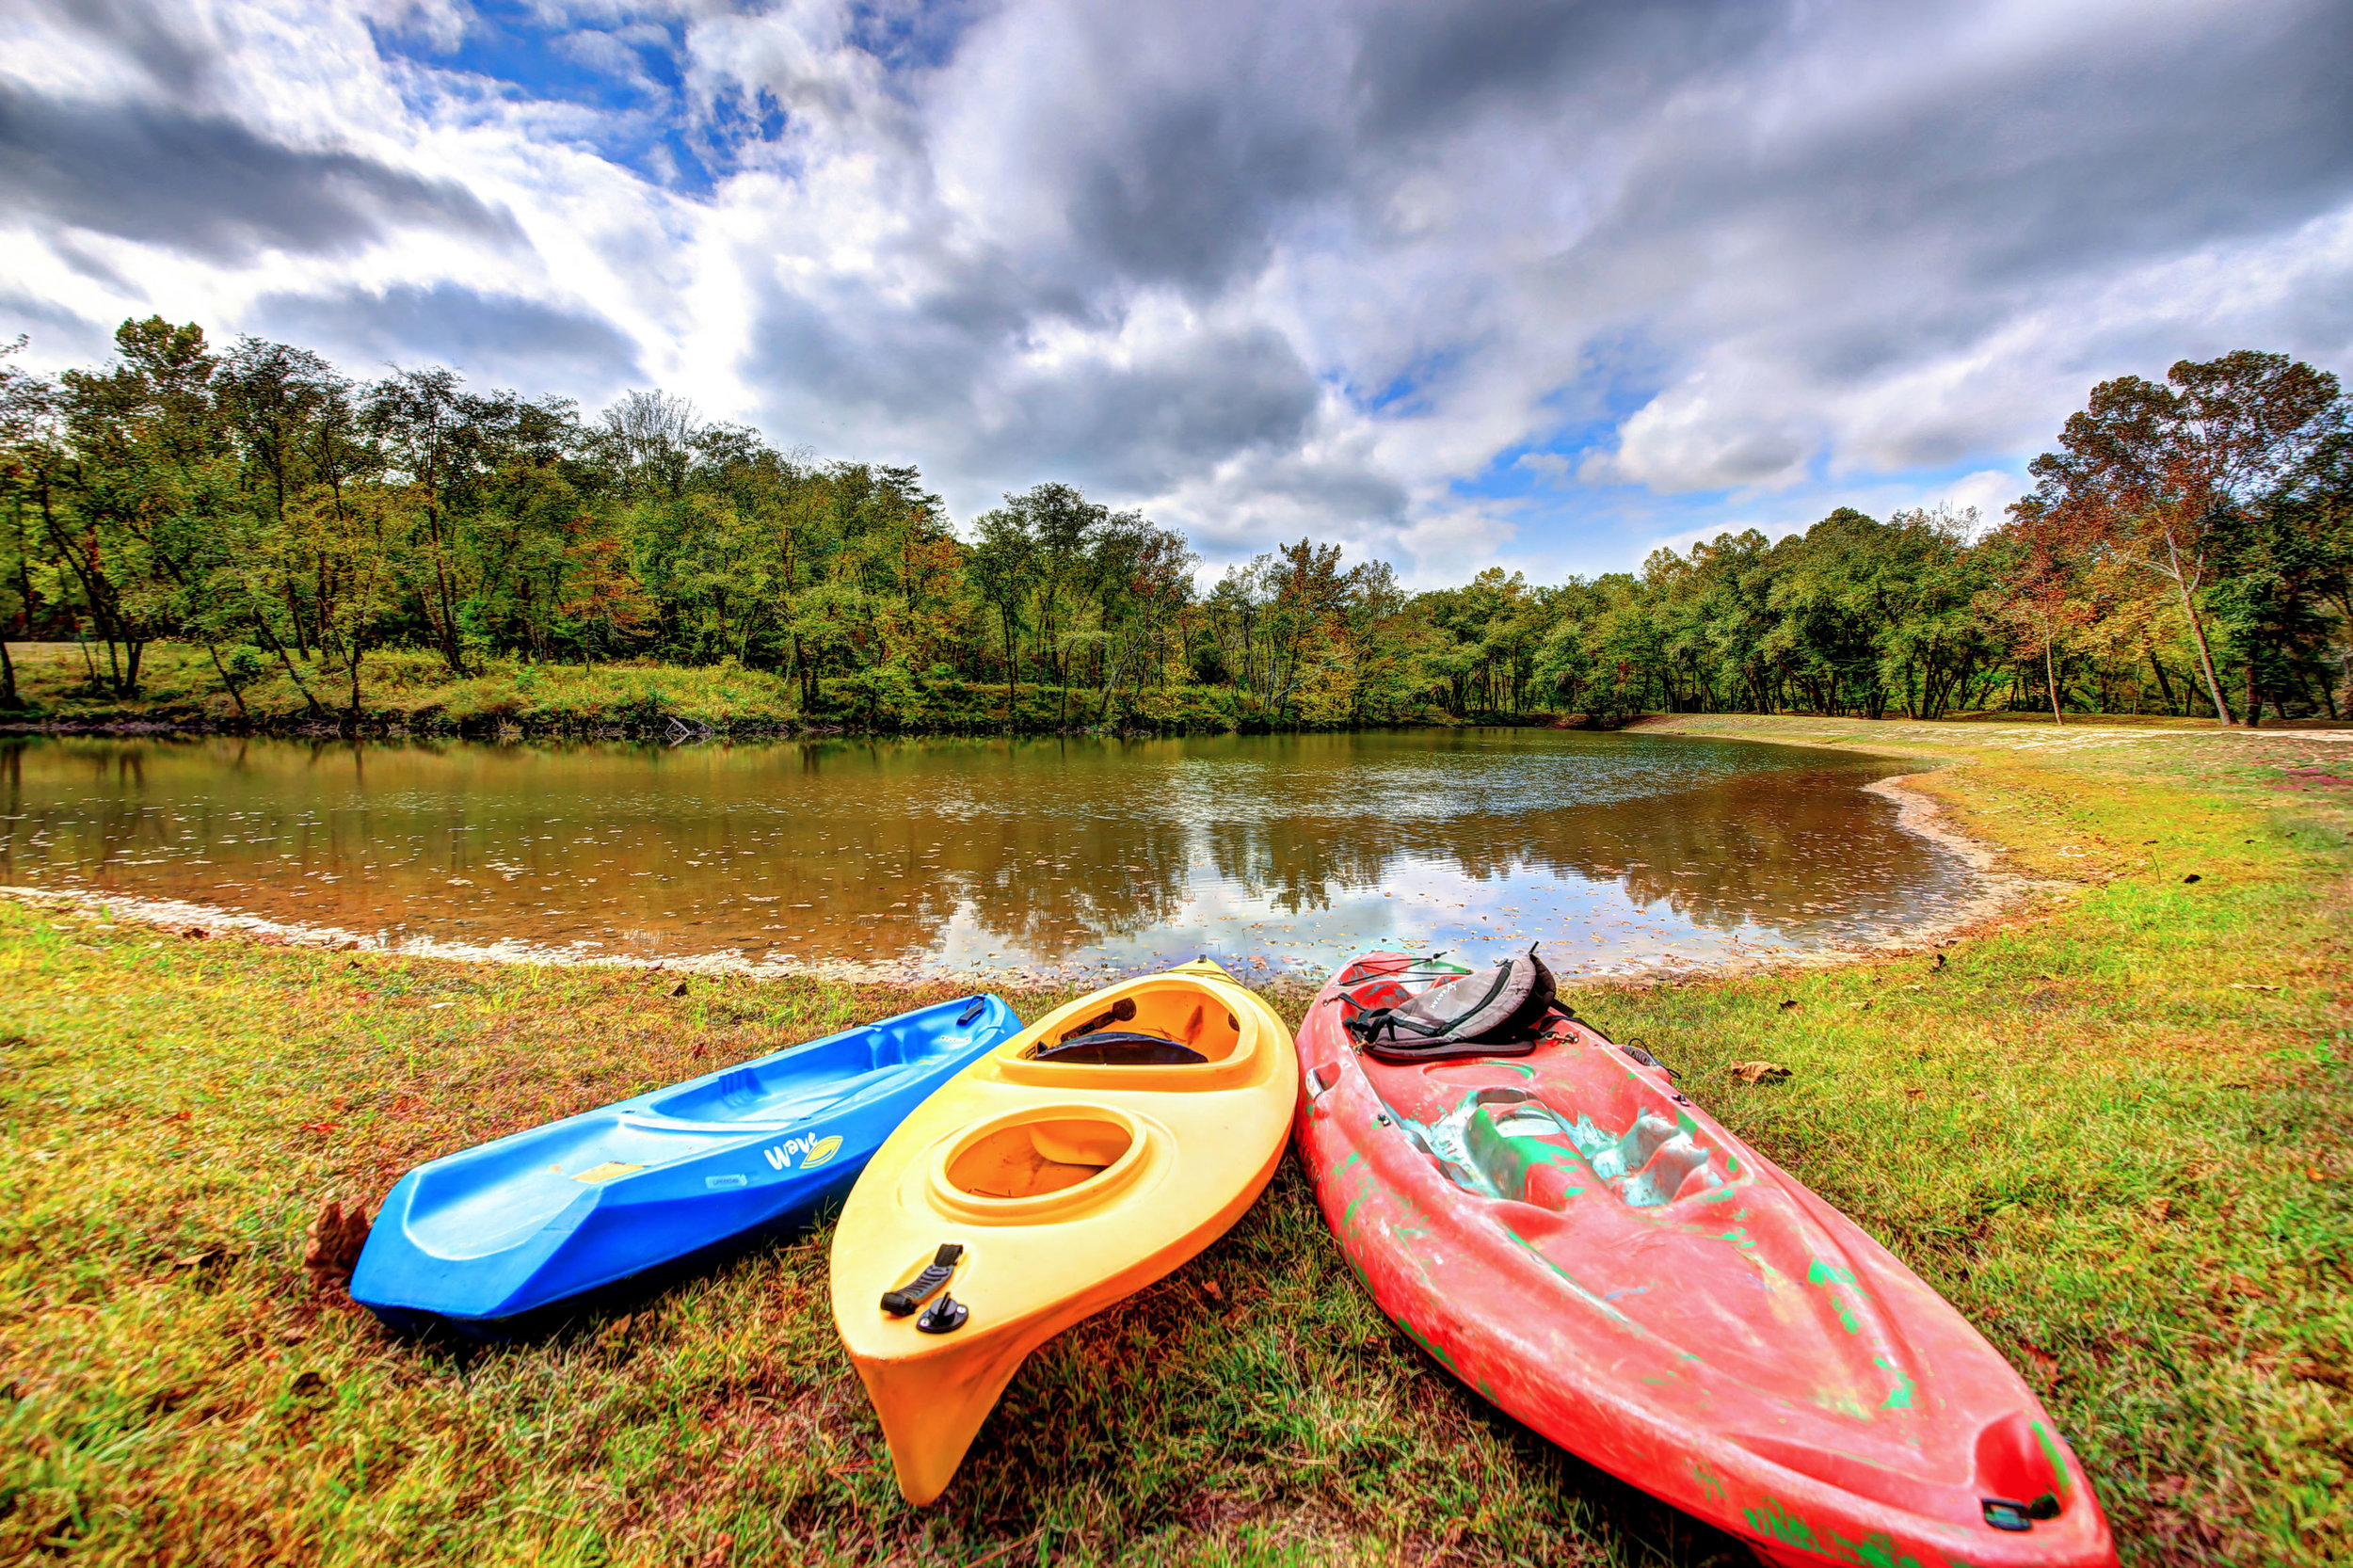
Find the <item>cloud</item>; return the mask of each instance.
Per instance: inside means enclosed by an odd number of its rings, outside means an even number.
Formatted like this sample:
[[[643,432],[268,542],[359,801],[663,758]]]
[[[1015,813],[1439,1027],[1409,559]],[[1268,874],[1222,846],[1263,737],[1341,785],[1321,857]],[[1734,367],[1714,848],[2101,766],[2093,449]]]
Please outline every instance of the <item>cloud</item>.
[[[2261,14],[2179,5],[2136,13],[2147,25],[2112,33],[2124,12],[1988,12],[1989,23],[1862,38],[1851,15],[1817,41],[1809,75],[1878,41],[1877,68],[1814,104],[1793,101],[1785,68],[1664,117],[1629,168],[1622,198],[1558,265],[1558,295],[1637,301],[1687,348],[1685,375],[1625,422],[1618,450],[1593,472],[1671,491],[1791,482],[1810,457],[1848,472],[1943,464],[2047,434],[2091,372],[2127,368],[2091,350],[2102,312],[2053,309],[2116,293],[2180,258],[2261,243],[2353,200],[2353,81],[2335,63],[2353,41],[2353,18],[2338,6],[2282,7]],[[2149,289],[2131,307],[2150,337],[2187,346],[2214,315]],[[2342,351],[2343,339],[2295,344],[2304,352]]]
[[[232,119],[194,115],[168,106],[47,99],[0,81],[0,200],[48,222],[155,245],[216,263],[244,263],[267,247],[311,253],[345,252],[376,241],[396,225],[415,224],[488,238],[516,238],[513,222],[456,183],[423,178],[349,152],[303,150],[280,144]]]
[[[521,298],[482,294],[459,284],[444,282],[426,287],[400,284],[377,293],[351,290],[320,295],[270,295],[254,301],[248,316],[253,331],[320,347],[350,361],[405,362],[431,360],[450,363],[476,381],[521,385],[526,391],[584,393],[596,401],[610,397],[643,375],[635,344],[610,323],[590,313]]]
[[[1993,509],[2094,379],[2253,344],[2353,372],[2353,14],[2338,1],[1937,0],[1895,8],[1856,0],[1335,0],[1285,8],[1237,0],[795,0],[763,8],[589,0],[474,11],[458,0],[226,0],[218,8],[27,0],[0,31],[0,187],[25,248],[10,308],[81,323],[154,310],[375,360],[458,359],[472,376],[598,400],[643,376],[824,454],[917,462],[962,517],[1039,479],[1063,478],[1187,530],[1215,564],[1309,533],[1436,582],[1497,560],[1541,574],[1631,566],[1657,540],[1803,524],[1847,501],[1877,515],[1939,498]]]

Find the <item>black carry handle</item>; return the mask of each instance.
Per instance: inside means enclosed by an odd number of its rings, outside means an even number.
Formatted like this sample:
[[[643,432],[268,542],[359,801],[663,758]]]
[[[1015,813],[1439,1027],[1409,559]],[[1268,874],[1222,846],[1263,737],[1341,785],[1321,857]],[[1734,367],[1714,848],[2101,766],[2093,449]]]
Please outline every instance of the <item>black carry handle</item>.
[[[968,1027],[977,1019],[986,1009],[986,1000],[983,998],[974,998],[957,1017],[956,1021],[957,1027]]]
[[[1112,1008],[1064,1031],[1060,1037],[1058,1044],[1104,1030],[1109,1024],[1132,1020],[1137,1015],[1137,1006],[1132,998],[1119,998]]]
[[[883,1310],[894,1317],[904,1318],[912,1314],[948,1283],[964,1250],[961,1244],[950,1242],[939,1246],[933,1261],[906,1285],[884,1293],[880,1301]]]

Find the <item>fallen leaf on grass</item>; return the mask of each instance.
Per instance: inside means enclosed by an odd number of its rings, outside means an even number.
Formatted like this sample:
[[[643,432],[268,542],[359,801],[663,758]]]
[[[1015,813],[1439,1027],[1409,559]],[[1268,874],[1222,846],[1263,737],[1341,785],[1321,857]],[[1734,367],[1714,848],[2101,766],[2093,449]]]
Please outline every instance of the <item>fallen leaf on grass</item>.
[[[1779,1008],[1784,1011],[1795,1009],[1800,1004],[1794,1000],[1785,999],[1779,1004]]]
[[[1792,1074],[1787,1067],[1765,1060],[1753,1060],[1736,1064],[1728,1070],[1729,1076],[1745,1084],[1755,1085],[1788,1079]]]
[[[2232,988],[2245,989],[2263,992],[2279,992],[2283,989],[2282,985],[2252,983],[2230,983]]]
[[[364,1206],[355,1202],[346,1212],[339,1200],[328,1199],[306,1234],[301,1263],[314,1291],[325,1293],[346,1288],[370,1228],[370,1216]]]
[[[672,998],[682,997],[688,994],[688,984],[684,980],[680,980],[667,992]]]
[[[2061,1364],[2057,1357],[2030,1341],[2021,1337],[2018,1342],[2021,1352],[2044,1387],[2048,1387],[2057,1383],[2061,1371]]]
[[[1915,1086],[1906,1086],[1903,1091],[1908,1097],[1914,1100],[1924,1098],[1927,1092],[1924,1088]]]

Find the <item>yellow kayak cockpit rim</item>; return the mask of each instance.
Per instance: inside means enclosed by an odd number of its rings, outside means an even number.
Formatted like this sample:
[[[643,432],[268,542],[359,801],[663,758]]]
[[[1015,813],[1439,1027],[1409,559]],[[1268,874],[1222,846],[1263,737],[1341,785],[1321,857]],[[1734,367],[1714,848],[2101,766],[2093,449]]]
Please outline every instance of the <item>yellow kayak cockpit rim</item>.
[[[928,1160],[921,1162],[927,1197],[941,1212],[982,1224],[1035,1224],[1075,1218],[1122,1197],[1166,1168],[1170,1133],[1150,1118],[1101,1103],[1030,1105],[981,1121],[935,1145]]]
[[[1101,1007],[1092,998],[1069,1004],[997,1048],[991,1059],[996,1073],[1006,1082],[1074,1089],[1155,1091],[1224,1088],[1251,1080],[1261,1072],[1260,1053],[1277,1048],[1289,1051],[1290,1045],[1257,1008],[1231,1006],[1180,971],[1116,987],[1116,1000]],[[1064,1055],[1109,1037],[1143,1042],[1155,1039],[1199,1060],[1075,1060]]]

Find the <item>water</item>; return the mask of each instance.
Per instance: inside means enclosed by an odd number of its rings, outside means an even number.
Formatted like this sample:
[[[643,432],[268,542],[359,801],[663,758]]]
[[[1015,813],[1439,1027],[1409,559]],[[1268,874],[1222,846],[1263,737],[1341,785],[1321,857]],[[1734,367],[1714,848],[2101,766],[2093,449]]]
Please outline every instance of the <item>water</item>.
[[[1440,950],[1474,965],[1534,939],[1563,972],[1609,971],[1855,946],[1955,912],[1974,892],[1969,872],[1946,851],[1897,826],[1895,806],[1860,786],[1911,765],[1806,748],[1633,735],[1484,729],[1149,740],[844,741],[682,746],[50,738],[0,742],[0,881],[193,901],[298,924],[456,943],[520,942],[576,952],[672,959],[717,952],[762,963],[863,963],[899,971],[1150,969],[1206,952],[1250,970],[1322,974],[1362,949]]]

